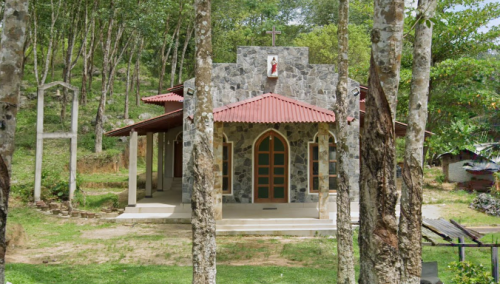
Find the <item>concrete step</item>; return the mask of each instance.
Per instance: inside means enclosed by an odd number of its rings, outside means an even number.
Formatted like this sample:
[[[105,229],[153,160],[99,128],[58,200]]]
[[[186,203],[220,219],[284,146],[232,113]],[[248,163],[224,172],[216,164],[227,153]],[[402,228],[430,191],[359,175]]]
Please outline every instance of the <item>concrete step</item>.
[[[326,229],[331,230],[337,228],[333,225],[313,225],[315,224],[309,225],[305,224],[289,225],[265,224],[261,224],[259,225],[217,225],[217,230],[274,230],[284,230],[301,229],[318,230],[322,230]]]
[[[334,225],[334,220],[324,219],[302,218],[276,218],[274,219],[225,219],[217,221],[217,226],[230,226],[253,225],[267,225],[271,226],[282,225],[308,225],[312,226],[325,225]]]
[[[310,228],[277,228],[255,229],[221,229],[217,228],[216,234],[221,236],[226,235],[271,235],[275,236],[278,235],[301,236],[331,236],[336,234],[336,227],[319,227],[314,229]]]
[[[119,216],[115,219],[117,223],[149,223],[172,224],[189,224],[191,220],[191,214],[185,213],[143,213],[139,214],[135,213],[124,213]]]
[[[336,227],[334,224],[334,220],[325,219],[303,218],[276,218],[272,219],[225,219],[217,221],[217,235],[288,235],[301,236],[334,235],[336,231]]]
[[[190,205],[188,206],[182,205],[184,204],[178,205],[163,205],[143,204],[139,204],[135,207],[126,207],[125,209],[125,213],[187,213],[191,214],[191,210]]]

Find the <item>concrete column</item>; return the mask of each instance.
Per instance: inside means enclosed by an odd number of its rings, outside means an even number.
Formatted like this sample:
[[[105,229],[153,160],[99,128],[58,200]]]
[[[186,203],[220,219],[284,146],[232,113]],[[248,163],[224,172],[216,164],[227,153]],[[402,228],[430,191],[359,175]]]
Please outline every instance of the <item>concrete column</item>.
[[[214,138],[213,142],[214,160],[214,206],[214,216],[215,220],[222,220],[222,201],[223,171],[223,123],[217,122],[214,125]]]
[[[44,110],[44,90],[39,89],[37,96],[38,97],[37,104],[37,126],[36,150],[35,173],[35,184],[34,193],[35,201],[41,201],[41,176],[42,172],[43,150],[43,132]]]
[[[329,199],[329,147],[328,139],[329,141],[328,124],[326,123],[319,123],[318,138],[319,164],[319,215],[319,219],[329,219],[328,201]]]
[[[157,175],[157,191],[163,191],[163,159],[164,153],[163,155],[164,145],[164,133],[160,132],[158,134],[158,154]]]
[[[135,207],[137,202],[137,156],[138,138],[138,134],[133,129],[130,134],[129,155],[129,177],[128,200],[128,207]]]
[[[71,120],[71,134],[72,132],[70,151],[70,163],[69,168],[70,172],[69,183],[70,188],[69,189],[69,199],[72,200],[74,196],[74,193],[76,189],[76,178],[77,156],[77,141],[78,119],[78,107],[79,91],[73,91],[72,113]]]
[[[174,137],[173,138],[174,133],[173,132],[169,132],[166,136],[166,140],[164,152],[164,179],[163,184],[164,190],[168,190],[171,188],[173,176],[173,149],[174,145],[172,144],[176,143],[173,141]]]
[[[153,135],[152,131],[147,133],[146,158],[146,182],[145,197],[147,198],[151,198],[152,196],[152,177],[153,155]]]

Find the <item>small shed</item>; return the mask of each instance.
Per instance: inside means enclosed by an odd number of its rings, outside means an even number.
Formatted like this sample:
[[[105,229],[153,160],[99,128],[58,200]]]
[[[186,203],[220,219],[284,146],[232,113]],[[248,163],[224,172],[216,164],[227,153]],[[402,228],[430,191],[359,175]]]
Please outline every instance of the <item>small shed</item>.
[[[490,189],[494,184],[495,179],[494,178],[493,173],[500,171],[500,165],[478,153],[473,152],[469,150],[461,150],[458,154],[446,153],[439,156],[441,160],[443,172],[445,176],[445,181],[450,182],[457,182],[458,186],[469,190],[486,191]]]

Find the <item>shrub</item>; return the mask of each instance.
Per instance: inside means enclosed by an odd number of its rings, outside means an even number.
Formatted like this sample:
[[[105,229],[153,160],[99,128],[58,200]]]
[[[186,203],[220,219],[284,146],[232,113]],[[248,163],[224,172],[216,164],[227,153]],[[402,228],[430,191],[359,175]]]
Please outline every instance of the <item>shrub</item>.
[[[486,270],[481,264],[477,265],[471,263],[467,261],[462,262],[454,262],[450,263],[449,268],[454,276],[452,279],[452,283],[461,284],[490,284],[495,283],[493,278],[492,278],[490,273],[486,271]]]
[[[435,179],[436,182],[440,184],[442,184],[445,180],[445,175],[441,173],[442,174],[437,175]]]
[[[91,133],[83,135],[79,135],[78,140],[78,147],[80,148],[84,148],[88,150],[93,152],[95,148],[95,134]],[[103,136],[102,145],[103,150],[107,150],[112,149],[114,148],[117,140],[116,137],[113,137]]]
[[[34,199],[34,187],[33,183],[29,183],[27,184],[20,184],[12,185],[11,190],[12,195],[19,197],[23,202],[32,202]]]
[[[485,213],[489,215],[496,216],[500,216],[500,200],[491,195],[492,194],[481,193],[475,198],[469,206],[471,208]]]

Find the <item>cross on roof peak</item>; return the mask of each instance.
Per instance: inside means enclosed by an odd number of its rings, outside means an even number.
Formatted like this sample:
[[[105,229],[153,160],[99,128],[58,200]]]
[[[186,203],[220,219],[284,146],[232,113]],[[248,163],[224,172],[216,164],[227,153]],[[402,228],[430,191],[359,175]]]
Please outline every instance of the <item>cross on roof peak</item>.
[[[273,26],[272,31],[266,31],[266,34],[272,34],[272,45],[274,48],[275,44],[275,38],[276,34],[281,34],[281,31],[277,31],[275,30],[275,26]]]

